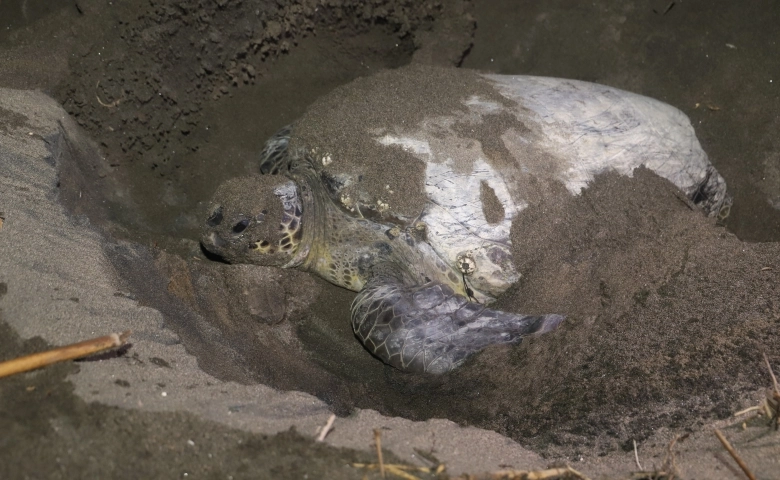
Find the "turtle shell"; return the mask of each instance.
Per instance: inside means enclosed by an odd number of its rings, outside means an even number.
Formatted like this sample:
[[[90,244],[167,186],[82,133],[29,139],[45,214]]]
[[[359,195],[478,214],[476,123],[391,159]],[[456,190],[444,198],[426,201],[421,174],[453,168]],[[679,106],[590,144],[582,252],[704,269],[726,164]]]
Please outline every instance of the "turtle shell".
[[[724,179],[715,171],[701,147],[687,116],[676,108],[650,98],[606,86],[581,81],[542,77],[484,74],[468,70],[411,66],[356,80],[319,99],[294,126],[289,146],[296,151],[307,153],[320,168],[335,200],[355,215],[378,217],[382,222],[408,225],[424,221],[427,241],[442,258],[468,276],[470,286],[486,296],[497,296],[519,279],[519,272],[512,260],[510,234],[513,218],[530,205],[539,205],[561,195],[578,195],[601,172],[612,171],[629,176],[642,165],[675,184],[707,213],[716,213],[727,200]]]

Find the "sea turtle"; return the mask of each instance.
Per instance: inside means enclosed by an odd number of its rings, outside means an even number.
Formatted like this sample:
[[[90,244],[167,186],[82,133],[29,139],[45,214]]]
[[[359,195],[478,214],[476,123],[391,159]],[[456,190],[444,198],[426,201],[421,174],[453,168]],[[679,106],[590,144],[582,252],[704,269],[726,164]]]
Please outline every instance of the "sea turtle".
[[[202,247],[232,263],[250,263],[308,270],[339,286],[359,292],[352,305],[352,324],[355,334],[372,353],[393,367],[412,372],[445,373],[457,367],[470,355],[492,344],[517,342],[524,336],[552,331],[565,317],[556,314],[524,315],[490,309],[486,305],[521,277],[512,260],[510,233],[513,218],[526,207],[563,195],[578,195],[599,172],[614,171],[629,176],[642,165],[672,182],[708,215],[724,214],[730,204],[724,182],[702,150],[686,115],[665,103],[610,87],[580,81],[528,76],[509,76],[425,67],[408,67],[355,81],[316,102],[299,121],[270,138],[261,154],[260,173],[228,181],[217,190],[202,238]]]

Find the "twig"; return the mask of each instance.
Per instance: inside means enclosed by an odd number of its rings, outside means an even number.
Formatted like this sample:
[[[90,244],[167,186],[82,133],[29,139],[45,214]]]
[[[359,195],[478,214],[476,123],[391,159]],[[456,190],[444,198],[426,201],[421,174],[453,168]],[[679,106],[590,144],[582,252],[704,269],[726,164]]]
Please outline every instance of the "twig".
[[[420,480],[420,478],[405,472],[414,468],[407,465],[399,464],[384,464],[384,467],[387,472],[406,480]],[[353,463],[352,466],[356,468],[377,469],[381,466],[378,464],[369,464]],[[420,469],[426,473],[434,473],[429,469]]]
[[[673,480],[678,472],[675,456],[673,449],[675,445],[678,441],[682,441],[689,437],[687,433],[683,435],[677,435],[670,443],[667,448],[667,452],[661,469],[662,471],[667,473],[668,477],[668,480]]]
[[[419,478],[413,475],[409,474],[393,465],[385,465],[386,470],[390,473],[406,480],[420,480]]]
[[[750,480],[756,480],[756,478],[750,470],[746,464],[741,458],[736,451],[730,444],[723,434],[717,428],[713,431],[721,443],[728,452],[736,462],[748,478]]]
[[[381,477],[385,479],[385,469],[383,461],[381,446],[381,433],[379,429],[374,429],[374,437],[375,443],[378,459]]]
[[[773,382],[773,389],[770,396],[768,392],[764,404],[770,419],[769,425],[773,423],[776,431],[780,426],[780,389],[778,386],[778,382],[767,356],[764,352],[763,357]]]
[[[121,346],[130,335],[131,331],[126,331],[120,334],[114,333],[109,335],[62,347],[21,357],[0,363],[0,378],[32,370],[55,363],[80,358],[109,349]]]
[[[436,467],[427,467],[403,464],[388,464],[384,464],[386,469],[392,468],[396,470],[409,471],[415,471],[434,474],[440,473],[444,471],[444,465],[439,465]],[[352,463],[351,465],[356,468],[377,469],[379,468],[379,464],[371,463]]]
[[[432,475],[438,475],[445,471],[445,467],[442,463],[435,467],[425,467],[403,464],[382,464],[384,467],[386,472],[406,480],[420,480],[420,478],[406,472],[415,471],[426,473]],[[352,466],[356,468],[363,468],[375,470],[380,468],[380,464],[373,463],[369,464],[361,463],[353,463]]]
[[[780,428],[780,393],[774,392],[771,399],[768,394],[765,403],[767,409],[771,415],[768,415],[770,419],[769,424],[774,423],[774,427],[776,431]]]
[[[564,468],[555,468],[544,470],[530,471],[508,470],[503,470],[492,473],[491,476],[494,479],[517,480],[545,480],[567,476],[573,476],[581,480],[590,480],[587,476],[568,466]]]
[[[763,353],[763,357],[773,382],[773,390],[778,393],[780,393],[780,389],[778,386],[778,382],[767,356],[766,353]]]
[[[746,408],[734,414],[735,417],[756,411],[758,415],[766,415],[769,420],[770,426],[773,422],[777,431],[780,423],[780,387],[778,387],[778,382],[767,356],[766,353],[763,353],[763,358],[772,381],[772,389],[766,393],[766,398],[758,405]]]
[[[97,90],[99,88],[100,80],[98,80],[95,87],[96,91],[95,95],[96,99],[101,106],[108,108],[113,108],[119,105],[125,98],[125,94],[123,89],[122,96],[118,99],[114,100],[113,102],[107,103],[103,102],[98,95]]]
[[[743,410],[739,411],[735,413],[734,414],[735,417],[743,415],[749,413],[753,411],[759,411],[762,409],[763,405],[764,404],[760,404],[760,405],[749,407]]]
[[[674,6],[675,5],[675,1],[671,1],[663,11],[661,11],[654,9],[653,10],[654,13],[663,16],[667,14]]]
[[[763,402],[760,407],[764,408],[763,409],[763,413],[771,420],[773,418],[774,412],[772,411],[772,407],[769,402],[768,398],[763,401]]]
[[[316,440],[318,442],[322,442],[325,438],[329,432],[336,418],[336,414],[332,414],[328,419],[325,425],[320,432]]]
[[[544,470],[529,471],[515,470],[500,470],[489,474],[491,479],[498,480],[550,480],[558,478],[576,478],[582,480],[590,480],[587,476],[568,466],[564,468],[555,468]],[[376,464],[354,463],[351,465],[356,468],[377,469],[384,467],[386,472],[407,480],[419,480],[419,478],[405,472],[412,471],[416,471],[436,475],[442,473],[446,468],[441,464],[436,467],[423,467],[401,464]],[[472,475],[464,478],[473,479]],[[488,478],[479,476],[479,478]]]
[[[639,460],[637,448],[637,444],[635,440],[632,440],[633,442],[634,453],[636,465],[641,472],[643,469]]]

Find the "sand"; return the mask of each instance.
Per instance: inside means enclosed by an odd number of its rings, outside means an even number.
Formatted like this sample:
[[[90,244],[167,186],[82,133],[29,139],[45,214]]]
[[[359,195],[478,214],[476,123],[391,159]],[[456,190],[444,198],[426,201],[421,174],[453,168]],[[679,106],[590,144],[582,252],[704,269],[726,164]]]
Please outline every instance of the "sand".
[[[720,426],[761,479],[775,476],[780,442],[761,419],[748,421],[744,429],[729,416],[760,401],[770,383],[760,353],[777,366],[779,310],[777,264],[780,234],[777,107],[780,100],[770,66],[778,51],[770,38],[779,12],[736,4],[697,6],[614,2],[573,8],[564,3],[426,4],[404,9],[391,2],[357,16],[352,2],[315,11],[304,2],[217,4],[194,2],[188,10],[133,1],[114,6],[88,1],[40,10],[34,2],[2,2],[13,24],[0,37],[0,177],[0,309],[2,358],[126,329],[133,330],[132,345],[121,353],[0,381],[3,429],[0,474],[3,478],[48,477],[229,476],[236,478],[362,477],[346,462],[372,459],[373,429],[382,430],[384,446],[403,461],[427,464],[431,454],[454,474],[492,471],[504,466],[527,469],[568,462],[593,477],[620,478],[635,470],[633,439],[644,467],[660,467],[670,439],[688,433],[676,451],[682,478],[739,478],[739,473],[711,432]],[[204,257],[196,242],[207,199],[222,179],[252,170],[265,137],[302,114],[306,106],[338,85],[380,69],[413,61],[510,73],[544,74],[596,81],[663,99],[690,115],[703,146],[730,186],[736,205],[724,228],[697,215],[665,182],[645,172],[630,180],[604,176],[581,198],[526,211],[514,225],[515,250],[525,278],[499,305],[510,310],[566,311],[571,321],[550,337],[484,353],[457,374],[440,380],[401,375],[371,358],[352,337],[346,315],[352,295],[302,273],[219,264]],[[333,411],[339,415],[324,447],[311,440]]]

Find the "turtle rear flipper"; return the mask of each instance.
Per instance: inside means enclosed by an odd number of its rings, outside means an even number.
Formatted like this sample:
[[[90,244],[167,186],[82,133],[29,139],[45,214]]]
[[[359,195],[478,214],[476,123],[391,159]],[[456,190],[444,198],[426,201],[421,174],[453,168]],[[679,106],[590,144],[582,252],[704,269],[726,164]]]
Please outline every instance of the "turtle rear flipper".
[[[487,308],[480,304],[469,301],[445,285],[435,283],[413,286],[408,286],[389,276],[373,277],[352,303],[352,320],[353,330],[369,351],[385,362],[401,370],[418,373],[442,374],[450,371],[462,364],[466,358],[490,345],[519,342],[524,336],[549,332],[557,327],[565,317],[558,315],[521,315]]]
[[[284,127],[267,140],[263,150],[260,155],[260,172],[263,174],[276,174],[283,173],[290,169],[290,157],[288,153],[288,148],[292,127],[289,125]]]

